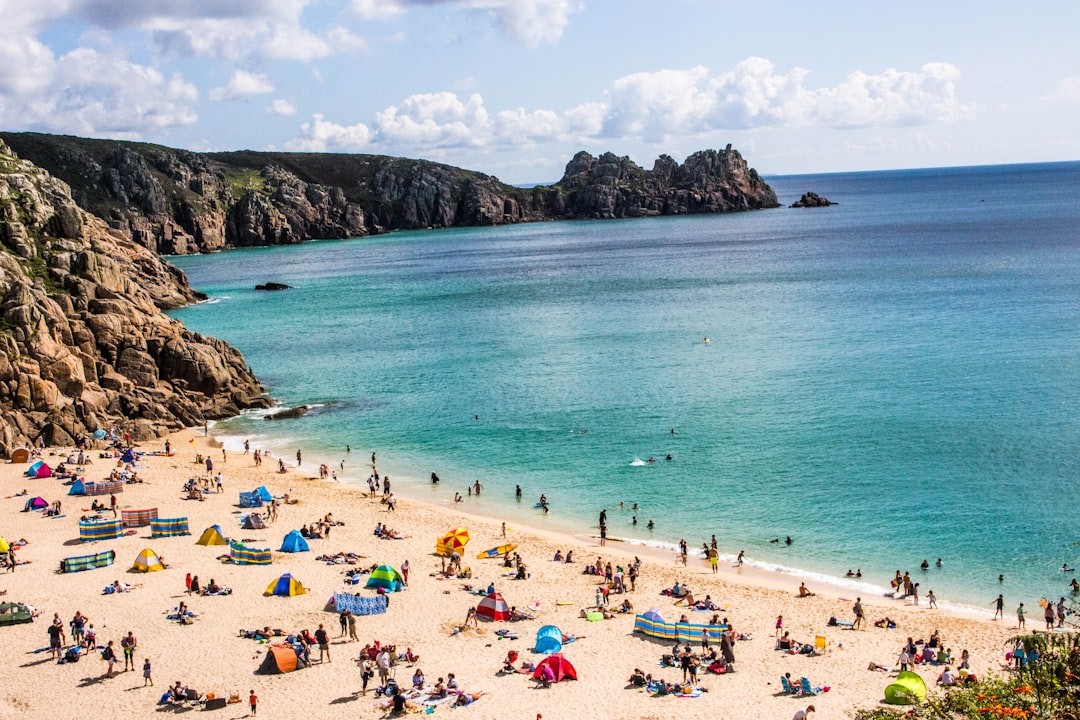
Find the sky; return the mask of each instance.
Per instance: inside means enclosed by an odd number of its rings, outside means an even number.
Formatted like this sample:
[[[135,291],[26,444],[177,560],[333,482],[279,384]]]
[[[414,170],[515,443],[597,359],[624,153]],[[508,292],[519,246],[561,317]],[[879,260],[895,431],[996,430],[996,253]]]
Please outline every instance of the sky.
[[[624,154],[648,169],[661,153],[680,161],[695,151],[732,145],[764,175],[1080,160],[1080,2],[1069,0],[1014,3],[992,1],[755,3],[714,0],[0,0],[0,128],[152,142],[200,151],[245,149],[384,154],[434,160],[488,173],[510,183],[555,182],[576,151]]]

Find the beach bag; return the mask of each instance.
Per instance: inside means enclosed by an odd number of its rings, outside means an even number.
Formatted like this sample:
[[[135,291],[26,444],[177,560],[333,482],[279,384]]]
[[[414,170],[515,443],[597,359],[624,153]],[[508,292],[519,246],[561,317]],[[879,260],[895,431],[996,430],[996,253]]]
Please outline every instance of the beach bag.
[[[64,658],[67,663],[74,663],[78,662],[80,658],[80,654],[78,648],[71,648],[65,652]]]

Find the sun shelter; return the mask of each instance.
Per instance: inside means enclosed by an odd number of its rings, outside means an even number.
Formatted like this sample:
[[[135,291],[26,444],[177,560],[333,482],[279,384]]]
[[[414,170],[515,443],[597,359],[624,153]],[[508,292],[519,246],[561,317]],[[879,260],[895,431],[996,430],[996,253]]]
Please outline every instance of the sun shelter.
[[[27,477],[36,478],[43,478],[50,477],[52,473],[51,468],[43,461],[38,460],[27,469],[26,473]]]
[[[536,634],[536,642],[534,648],[536,652],[550,655],[551,654],[561,652],[563,635],[562,631],[556,626],[548,625],[540,628]]]
[[[48,507],[48,502],[39,496],[30,499],[25,503],[23,512],[42,510]]]
[[[79,530],[80,540],[87,542],[96,541],[106,539],[112,539],[120,537],[124,532],[121,519],[96,522],[79,521]]]
[[[180,518],[156,518],[150,521],[151,535],[154,538],[184,536],[190,534],[187,517]]]
[[[65,559],[60,561],[60,573],[70,573],[94,569],[108,566],[114,563],[115,555],[115,551],[109,550],[89,555],[79,556]]]
[[[158,512],[156,508],[141,510],[121,510],[121,519],[125,528],[133,528],[151,525],[152,521],[158,518]]]
[[[482,599],[478,605],[476,611],[477,618],[493,621],[506,621],[510,620],[510,608],[503,598],[496,592],[492,592]]]
[[[256,513],[251,513],[246,518],[242,526],[242,529],[265,529],[267,527],[260,516]]]
[[[153,572],[166,569],[158,556],[152,549],[146,547],[137,557],[131,569],[140,572]]]
[[[132,463],[136,462],[136,454],[133,448],[127,448],[121,456],[120,460],[124,463]]]
[[[257,494],[250,492],[241,492],[239,495],[239,506],[242,508],[254,508],[261,507],[263,503],[262,499]]]
[[[228,543],[222,534],[219,526],[215,524],[207,528],[202,534],[196,544],[205,546],[220,545],[227,545]]]
[[[309,545],[298,530],[292,530],[284,537],[280,551],[292,553],[309,551]]]
[[[560,653],[554,653],[543,660],[537,665],[532,675],[533,680],[542,678],[542,668],[546,666],[550,668],[554,676],[554,682],[559,682],[566,679],[570,679],[577,680],[576,671],[570,662]]]
[[[461,553],[470,538],[470,532],[465,528],[460,527],[447,533],[437,540],[436,554],[443,556],[449,556],[455,552]]]
[[[28,623],[32,622],[32,614],[28,607],[24,604],[15,602],[5,602],[0,604],[0,626]]]
[[[253,490],[252,494],[256,495],[265,503],[269,503],[273,501],[273,495],[269,492],[265,486],[260,486]]]
[[[372,597],[365,597],[343,593],[334,593],[331,603],[336,612],[348,611],[354,615],[372,615],[385,613],[388,606],[388,598],[384,595],[379,595]]]
[[[902,671],[897,677],[885,690],[885,703],[897,705],[913,705],[925,700],[927,692],[925,682],[918,674],[908,671]]]
[[[681,642],[699,642],[703,634],[707,634],[711,641],[719,642],[721,634],[728,627],[724,625],[712,625],[665,621],[658,610],[654,608],[642,614],[636,616],[633,632],[666,640],[671,640]]]
[[[76,479],[71,486],[68,493],[69,496],[83,496],[87,494],[84,481],[80,479]]]
[[[266,655],[256,674],[279,674],[292,672],[305,666],[292,647],[282,644],[273,644],[268,646]]]
[[[400,572],[394,567],[385,564],[377,567],[370,575],[365,585],[365,588],[374,589],[381,589],[387,592],[394,592],[405,588],[405,584],[404,579]]]
[[[269,549],[252,549],[247,547],[241,543],[233,542],[230,545],[230,561],[239,565],[268,565],[272,563],[271,552]]]
[[[12,452],[11,459],[11,463],[24,463],[29,462],[30,456],[30,450],[27,448],[17,448]]]
[[[264,594],[268,596],[279,596],[290,597],[307,593],[307,591],[299,581],[292,577],[291,573],[286,573],[281,576],[275,581],[268,585]]]

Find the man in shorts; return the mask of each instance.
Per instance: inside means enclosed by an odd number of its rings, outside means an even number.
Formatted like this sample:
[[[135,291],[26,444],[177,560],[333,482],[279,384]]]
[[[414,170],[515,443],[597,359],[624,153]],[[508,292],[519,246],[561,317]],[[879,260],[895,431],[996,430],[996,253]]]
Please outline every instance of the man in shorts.
[[[329,636],[322,623],[320,623],[315,633],[315,638],[318,644],[320,655],[319,659],[322,663],[325,654],[326,661],[331,661],[329,647]]]

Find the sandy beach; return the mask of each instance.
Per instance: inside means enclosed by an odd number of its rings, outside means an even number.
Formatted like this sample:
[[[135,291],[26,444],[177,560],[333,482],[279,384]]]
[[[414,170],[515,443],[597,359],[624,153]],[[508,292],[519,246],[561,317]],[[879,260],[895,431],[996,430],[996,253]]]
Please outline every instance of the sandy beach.
[[[2,600],[31,604],[40,614],[33,623],[0,627],[8,661],[0,671],[0,717],[55,718],[102,712],[130,717],[151,717],[162,694],[175,682],[219,697],[239,694],[243,702],[215,711],[227,718],[247,717],[249,689],[259,695],[258,717],[385,717],[371,686],[363,697],[356,658],[363,644],[378,641],[417,653],[417,663],[398,662],[393,676],[406,687],[419,667],[430,684],[454,672],[462,691],[484,694],[468,707],[437,706],[432,715],[558,720],[564,718],[787,718],[812,701],[820,718],[846,718],[853,708],[877,705],[893,674],[868,669],[870,662],[893,667],[906,637],[927,638],[936,629],[956,657],[967,648],[975,673],[997,672],[1003,661],[1003,642],[1015,632],[1013,606],[1006,606],[1005,622],[963,616],[882,597],[862,597],[868,623],[864,631],[826,625],[830,616],[852,621],[852,591],[816,585],[813,597],[796,598],[799,580],[721,563],[717,573],[695,552],[685,568],[665,555],[624,543],[535,531],[515,523],[503,538],[500,519],[472,516],[467,498],[453,510],[398,496],[394,512],[359,488],[311,477],[307,464],[279,475],[275,458],[256,467],[250,454],[222,450],[199,430],[172,435],[173,457],[144,456],[136,469],[142,483],[127,484],[117,498],[121,510],[157,508],[160,518],[187,517],[191,536],[151,539],[149,526],[112,541],[80,542],[78,524],[94,498],[71,496],[58,478],[26,479],[26,463],[0,466],[0,535],[12,542],[25,538],[16,570],[0,573]],[[635,592],[609,595],[612,609],[628,597],[637,613],[656,608],[672,622],[687,613],[693,622],[706,623],[713,613],[690,611],[659,592],[680,580],[700,599],[709,594],[736,631],[752,638],[734,643],[735,673],[724,675],[701,673],[699,698],[653,697],[626,682],[635,667],[669,681],[681,681],[681,670],[658,665],[671,645],[633,633],[634,612],[591,623],[579,614],[596,603],[597,578],[581,572],[596,557],[627,567],[637,554],[643,560]],[[358,566],[411,564],[408,590],[392,595],[387,613],[357,618],[358,642],[340,636],[338,616],[326,603],[335,591],[375,593],[343,582],[350,565],[320,563],[315,556],[339,552],[361,554]],[[136,669],[105,678],[107,666],[94,651],[69,665],[50,658],[47,629],[55,612],[67,624],[78,610],[94,625],[99,645],[132,633],[137,637]],[[256,675],[268,646],[240,636],[240,631],[265,627],[314,632],[321,623],[329,631],[331,660],[285,675]],[[578,639],[563,648],[580,677],[542,690],[524,674],[499,674],[508,650],[517,650],[521,661],[540,662],[532,648],[537,628],[550,623]],[[484,624],[455,633],[480,598],[462,587],[485,588],[490,584],[518,609],[535,609],[535,619]],[[263,530],[241,530],[238,493],[262,486],[300,502],[280,505],[277,520]],[[203,530],[213,524],[253,548],[272,548],[272,566],[237,566],[217,560],[228,547],[195,545]],[[461,525],[472,533],[463,555],[472,579],[437,579],[436,538]],[[278,553],[284,534],[329,514],[338,522],[327,539],[310,540],[311,553]],[[223,475],[224,493],[184,500],[183,483],[206,471],[195,463],[196,453],[210,456]],[[792,655],[775,650],[775,623],[779,614],[792,637],[807,644],[824,635],[827,649],[818,656]],[[509,578],[500,560],[477,560],[476,553],[507,542],[517,543],[529,578]],[[117,553],[112,567],[58,574],[61,559],[107,550]],[[780,678],[785,672],[830,689],[810,700],[781,695]],[[199,597],[184,592],[187,572],[233,590],[228,596]],[[288,571],[308,592],[291,598],[263,596],[268,585]],[[145,547],[162,555],[169,568],[152,574],[131,572],[132,562]],[[62,518],[22,511],[27,499],[20,491],[63,503]],[[93,454],[84,479],[103,480],[118,462]],[[183,600],[198,617],[185,626],[165,616]],[[378,522],[394,528],[404,539],[378,539],[372,532]],[[43,457],[51,466],[67,457],[71,449],[50,449]],[[134,586],[126,593],[103,594],[103,588],[117,580]],[[942,667],[920,666],[916,670],[932,685]],[[144,687],[142,665],[151,658],[154,687]],[[573,564],[553,562],[555,552],[573,549]],[[879,629],[872,622],[888,615],[897,628]],[[160,451],[164,442],[140,445],[140,451]],[[380,470],[393,474],[392,463],[380,458]],[[1033,597],[1030,624],[1040,623]],[[500,639],[500,629],[510,630],[518,639]]]

